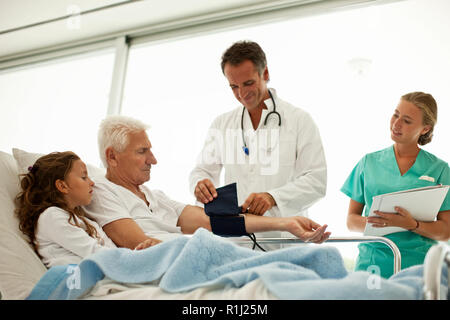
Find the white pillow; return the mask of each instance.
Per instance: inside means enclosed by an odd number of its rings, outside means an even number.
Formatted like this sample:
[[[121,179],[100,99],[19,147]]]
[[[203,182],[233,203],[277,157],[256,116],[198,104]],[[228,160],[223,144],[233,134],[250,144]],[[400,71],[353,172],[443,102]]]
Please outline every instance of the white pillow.
[[[38,158],[44,155],[40,153],[31,153],[17,148],[13,148],[12,151],[13,155],[17,162],[20,174],[24,174],[28,172],[28,167],[32,166]],[[88,174],[91,178],[94,177],[100,176],[104,177],[106,172],[105,168],[101,168],[90,164],[86,164],[88,172]]]
[[[37,283],[47,270],[37,255],[27,242],[26,242],[14,232],[5,228],[4,226],[0,226],[0,291],[2,295],[2,299],[14,300],[26,298]],[[4,208],[1,208],[1,214],[5,213]]]
[[[3,209],[0,213],[0,225],[7,227],[8,229],[12,229],[15,233],[19,233],[18,220],[14,214],[15,205],[14,204],[14,200],[20,190],[18,170],[16,162],[10,154],[0,151],[0,209]],[[23,235],[23,239],[27,239],[25,235]]]
[[[15,208],[14,199],[20,190],[17,164],[12,155],[0,151],[0,258],[0,291],[2,295],[2,299],[22,299],[26,298],[40,278],[46,271],[45,267],[26,239],[28,238],[19,230],[18,221],[14,213]]]

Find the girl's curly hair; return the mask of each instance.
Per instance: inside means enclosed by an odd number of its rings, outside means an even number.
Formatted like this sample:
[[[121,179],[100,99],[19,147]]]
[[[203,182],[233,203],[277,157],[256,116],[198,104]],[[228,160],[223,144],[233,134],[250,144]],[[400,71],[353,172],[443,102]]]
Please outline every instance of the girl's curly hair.
[[[22,232],[29,237],[30,243],[38,254],[38,245],[36,241],[36,232],[38,219],[41,213],[50,207],[55,206],[60,208],[68,212],[69,216],[68,222],[75,226],[81,227],[79,220],[84,223],[83,229],[92,237],[98,238],[97,230],[85,220],[85,211],[80,207],[70,209],[64,199],[63,195],[56,187],[55,181],[65,179],[71,170],[74,161],[81,159],[76,154],[70,151],[64,152],[55,152],[42,156],[35,162],[33,166],[28,168],[28,173],[21,175],[21,187],[22,191],[18,194],[15,200],[16,204],[16,214],[19,220],[19,227]]]

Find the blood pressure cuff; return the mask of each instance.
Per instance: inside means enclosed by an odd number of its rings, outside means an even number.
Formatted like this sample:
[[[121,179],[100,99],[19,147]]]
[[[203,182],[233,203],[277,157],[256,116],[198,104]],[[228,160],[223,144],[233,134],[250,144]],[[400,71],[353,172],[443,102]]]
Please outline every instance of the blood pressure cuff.
[[[210,216],[224,216],[237,215],[241,213],[242,207],[238,207],[237,190],[236,183],[233,183],[216,189],[218,196],[210,202],[205,205],[205,213]]]
[[[241,213],[242,207],[238,206],[236,182],[217,189],[217,197],[205,205],[205,212],[210,218],[211,227],[214,234],[225,236],[238,236],[247,235],[245,227],[245,221],[244,217],[239,215]]]
[[[216,235],[232,237],[235,236],[243,236],[247,234],[245,227],[245,217],[237,215],[235,216],[210,216],[210,220],[212,231]]]

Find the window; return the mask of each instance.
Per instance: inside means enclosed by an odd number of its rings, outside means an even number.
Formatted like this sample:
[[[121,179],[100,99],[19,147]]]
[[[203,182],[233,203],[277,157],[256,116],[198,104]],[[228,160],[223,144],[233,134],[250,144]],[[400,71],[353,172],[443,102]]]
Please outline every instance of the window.
[[[319,15],[162,43],[131,47],[122,113],[140,119],[152,125],[149,134],[158,163],[152,173],[150,187],[164,190],[172,198],[189,203],[194,201],[188,190],[188,176],[202,147],[209,126],[215,117],[238,106],[220,69],[220,57],[224,50],[237,40],[250,39],[259,43],[266,52],[270,76],[269,86],[276,88],[280,97],[309,112],[319,126],[328,162],[328,188],[326,197],[310,209],[310,216],[320,223],[327,223],[334,235],[347,234],[346,218],[349,199],[339,191],[351,170],[365,153],[376,151],[390,145],[389,122],[392,113],[401,95],[413,91],[424,91],[433,94],[439,105],[439,120],[432,143],[423,148],[448,161],[450,154],[448,147],[449,127],[444,121],[449,118],[450,93],[446,90],[450,87],[450,44],[447,40],[450,29],[450,23],[445,14],[450,8],[450,4],[444,0],[434,0],[432,6],[426,0],[411,0]]]
[[[130,50],[122,113],[139,119],[151,125],[149,136],[158,163],[152,172],[151,187],[163,190],[172,198],[192,204],[193,199],[188,190],[188,177],[195,164],[195,160],[203,145],[209,125],[217,115],[230,110],[230,106],[237,106],[220,68],[220,58],[223,47],[223,37],[208,36],[155,45],[138,47]]]
[[[32,152],[46,153],[54,151],[62,151],[71,150],[78,154],[83,161],[97,165],[100,163],[97,146],[97,132],[99,123],[106,115],[114,55],[112,51],[104,51],[93,54],[76,56],[71,58],[33,65],[29,67],[0,74],[0,100],[2,117],[0,119],[0,149],[11,153],[11,148],[16,147]]]

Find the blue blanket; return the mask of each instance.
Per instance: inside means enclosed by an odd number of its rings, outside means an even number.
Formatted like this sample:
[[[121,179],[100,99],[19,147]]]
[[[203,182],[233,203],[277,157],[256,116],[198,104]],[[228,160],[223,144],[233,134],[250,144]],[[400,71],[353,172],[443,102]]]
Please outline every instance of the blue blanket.
[[[210,285],[230,285],[236,287],[241,287],[253,280],[259,278],[273,295],[281,299],[422,299],[423,275],[423,266],[412,267],[401,272],[386,280],[368,272],[346,272],[342,258],[336,248],[324,245],[316,246],[298,246],[267,252],[254,251],[234,244],[226,239],[216,236],[204,229],[200,229],[191,237],[183,236],[140,251],[134,251],[122,248],[101,251],[86,258],[78,265],[69,265],[53,267],[47,271],[34,288],[27,299],[76,299],[86,294],[101,280],[106,277],[121,283],[145,283],[158,280],[160,287],[168,292],[182,292]]]

